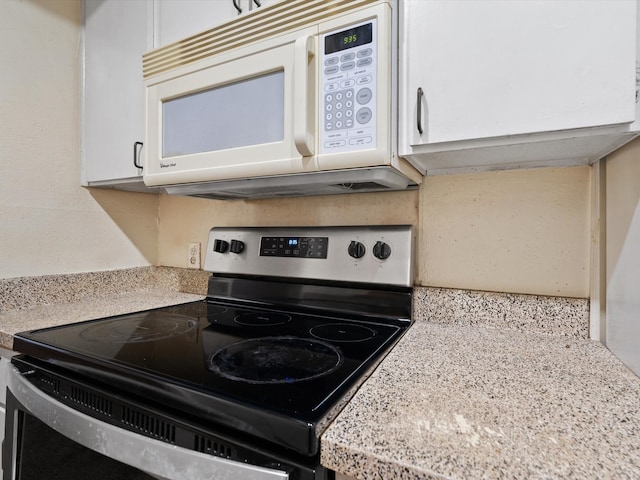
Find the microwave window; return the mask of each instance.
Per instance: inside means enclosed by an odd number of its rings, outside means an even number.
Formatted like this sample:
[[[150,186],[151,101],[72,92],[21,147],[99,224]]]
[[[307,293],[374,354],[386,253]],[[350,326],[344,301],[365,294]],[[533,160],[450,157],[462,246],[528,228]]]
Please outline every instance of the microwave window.
[[[282,141],[284,137],[284,70],[274,72],[165,101],[162,105],[162,158],[249,146]]]

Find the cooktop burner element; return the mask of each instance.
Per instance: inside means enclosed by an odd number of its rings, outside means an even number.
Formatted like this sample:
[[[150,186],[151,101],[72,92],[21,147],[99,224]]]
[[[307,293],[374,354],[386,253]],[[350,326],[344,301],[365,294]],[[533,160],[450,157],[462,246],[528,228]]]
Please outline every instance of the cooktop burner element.
[[[197,328],[197,323],[194,319],[167,312],[157,312],[134,314],[129,316],[125,319],[107,321],[89,326],[80,332],[80,337],[86,340],[103,343],[124,344],[158,341],[185,334]]]
[[[341,365],[343,360],[340,351],[332,345],[322,342],[294,337],[283,336],[281,337],[265,337],[237,342],[222,349],[212,356],[210,363],[210,369],[226,378],[256,384],[278,384],[299,382],[314,379],[331,373]]]
[[[272,326],[283,325],[291,321],[291,316],[286,314],[274,312],[262,312],[252,313],[254,312],[237,315],[234,319],[234,322],[240,325],[247,326]]]
[[[216,316],[227,312],[228,308],[220,306],[209,305],[207,309],[206,310],[206,315],[209,316]]]
[[[359,325],[339,323],[333,323],[331,324],[325,324],[314,327],[310,329],[310,334],[315,337],[324,340],[336,342],[359,342],[368,340],[376,335],[376,332],[370,328]]]

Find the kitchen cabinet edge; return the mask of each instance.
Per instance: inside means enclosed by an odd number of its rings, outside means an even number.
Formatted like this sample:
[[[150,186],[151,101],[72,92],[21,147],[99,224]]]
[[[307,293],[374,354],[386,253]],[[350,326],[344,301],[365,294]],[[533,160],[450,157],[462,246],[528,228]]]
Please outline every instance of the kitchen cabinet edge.
[[[114,180],[110,180],[94,182],[83,182],[81,186],[85,187],[120,190],[141,193],[162,194],[167,193],[163,187],[149,187],[144,184],[141,177],[129,177],[131,178],[126,178]]]
[[[427,145],[414,147],[412,152],[401,155],[406,159],[424,175],[436,175],[460,173],[475,173],[499,170],[587,165],[594,163],[640,135],[638,131],[619,132],[612,128],[576,130],[487,139],[452,142],[445,151],[442,144]]]

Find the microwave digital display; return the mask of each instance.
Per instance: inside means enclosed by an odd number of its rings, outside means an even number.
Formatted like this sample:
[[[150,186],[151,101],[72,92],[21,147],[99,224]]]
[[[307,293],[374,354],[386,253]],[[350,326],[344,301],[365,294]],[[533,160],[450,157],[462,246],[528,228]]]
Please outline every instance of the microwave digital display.
[[[371,22],[367,24],[363,25],[330,35],[325,38],[325,54],[329,54],[362,45],[367,44],[372,42],[372,34],[373,30]]]

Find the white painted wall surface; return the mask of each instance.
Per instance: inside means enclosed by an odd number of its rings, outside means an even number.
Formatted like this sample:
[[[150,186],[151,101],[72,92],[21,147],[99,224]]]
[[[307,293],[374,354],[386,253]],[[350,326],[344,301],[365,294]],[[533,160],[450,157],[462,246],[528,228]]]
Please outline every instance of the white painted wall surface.
[[[606,344],[609,349],[632,369],[636,374],[640,376],[640,140],[636,140],[606,158],[606,293],[607,299],[606,322]]]
[[[77,0],[0,0],[0,185],[0,278],[49,274],[106,270],[153,264],[157,262],[157,200],[156,196],[109,191],[91,191],[80,187],[80,170],[81,2]]]

